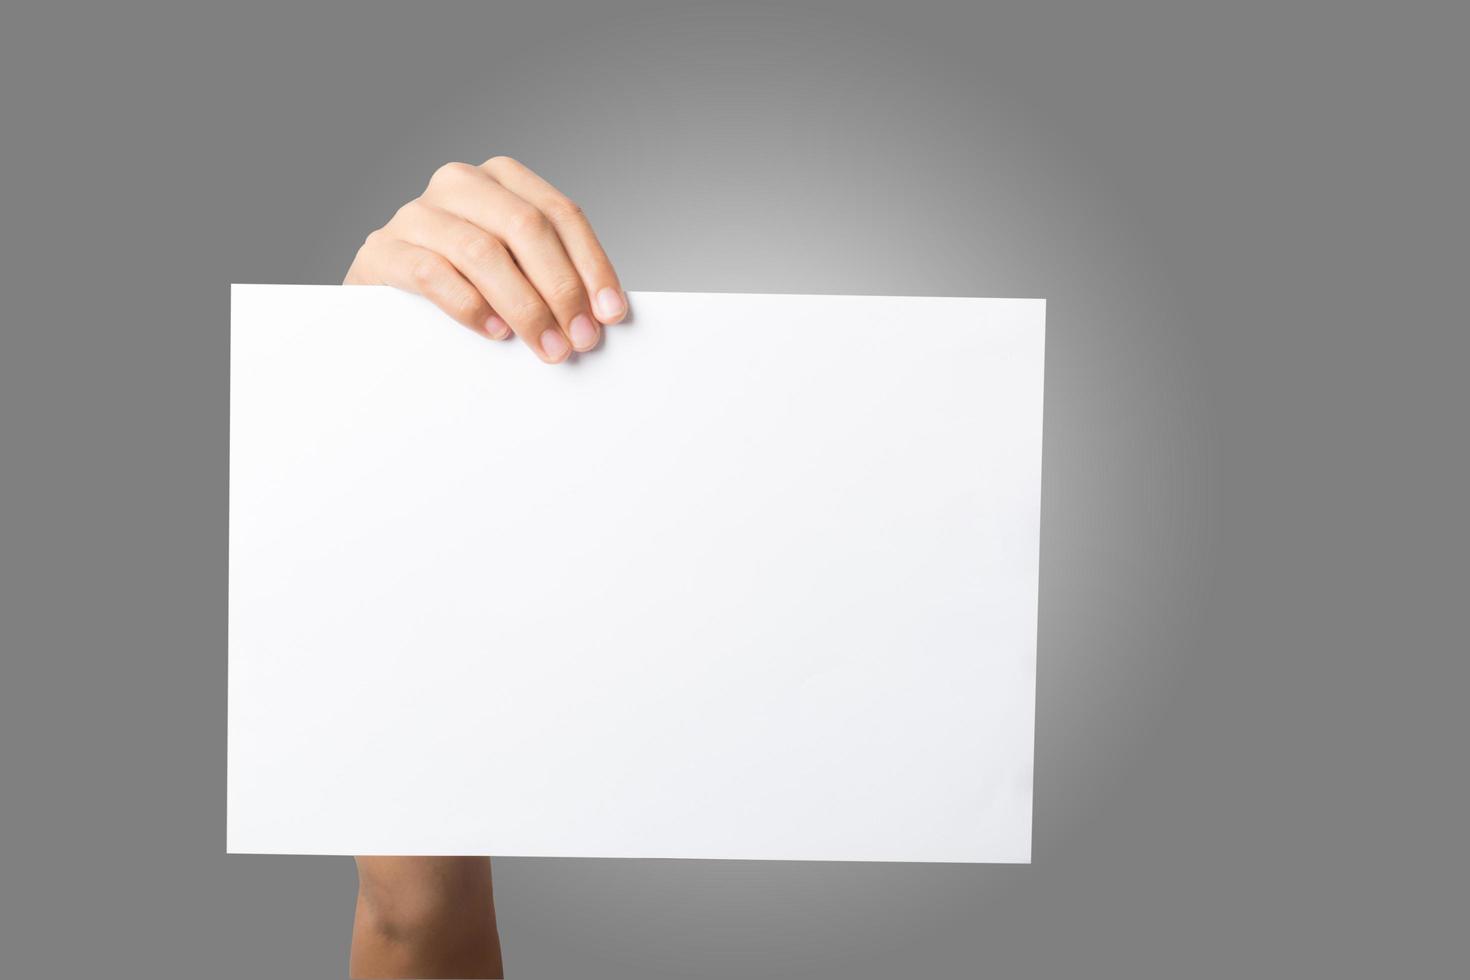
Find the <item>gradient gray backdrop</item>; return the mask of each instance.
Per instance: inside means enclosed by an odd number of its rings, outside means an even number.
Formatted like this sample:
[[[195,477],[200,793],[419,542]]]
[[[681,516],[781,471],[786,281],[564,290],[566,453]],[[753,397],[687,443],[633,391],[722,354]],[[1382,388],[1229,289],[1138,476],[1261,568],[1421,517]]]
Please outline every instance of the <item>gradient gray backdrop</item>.
[[[1410,4],[1017,4],[1005,12],[910,1],[859,5],[613,3],[490,5],[111,6],[0,15],[3,532],[0,717],[0,973],[9,978],[342,976],[356,879],[350,859],[224,855],[228,283],[339,281],[358,244],[444,162],[509,152],[537,168],[585,205],[631,289],[1046,296],[1049,307],[1034,857],[1027,868],[502,859],[496,870],[507,964],[513,978],[1463,977],[1467,902],[1467,406],[1467,11]]]

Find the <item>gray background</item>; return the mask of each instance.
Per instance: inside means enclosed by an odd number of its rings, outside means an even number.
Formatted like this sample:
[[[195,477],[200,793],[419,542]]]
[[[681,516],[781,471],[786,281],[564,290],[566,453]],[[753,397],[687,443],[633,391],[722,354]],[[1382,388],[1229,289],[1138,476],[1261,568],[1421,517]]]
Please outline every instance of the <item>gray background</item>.
[[[1467,957],[1467,431],[1467,41],[1466,5],[1019,4],[1003,12],[905,1],[883,5],[526,4],[522,9],[233,4],[229,10],[129,6],[0,14],[3,534],[0,714],[0,973],[8,977],[309,977],[343,975],[355,881],[350,859],[224,855],[226,480],[228,282],[339,282],[358,243],[443,162],[509,152],[540,169],[587,207],[630,288],[1047,296],[1050,300],[1034,865],[1029,867],[503,860],[496,865],[507,965],[513,977],[1022,977],[1461,976]]]

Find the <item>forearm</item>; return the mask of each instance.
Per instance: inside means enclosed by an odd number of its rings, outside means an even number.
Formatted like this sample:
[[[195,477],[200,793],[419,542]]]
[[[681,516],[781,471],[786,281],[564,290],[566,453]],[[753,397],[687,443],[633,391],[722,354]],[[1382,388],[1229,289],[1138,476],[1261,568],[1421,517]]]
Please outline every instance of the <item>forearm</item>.
[[[426,978],[501,978],[503,971],[495,914],[489,858],[359,857],[359,888],[351,948],[350,975],[355,978],[407,977]]]

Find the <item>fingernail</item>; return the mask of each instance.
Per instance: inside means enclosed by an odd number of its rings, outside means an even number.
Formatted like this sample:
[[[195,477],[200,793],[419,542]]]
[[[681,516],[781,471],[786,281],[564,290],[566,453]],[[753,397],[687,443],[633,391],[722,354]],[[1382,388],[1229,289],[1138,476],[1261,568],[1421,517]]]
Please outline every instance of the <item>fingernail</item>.
[[[604,287],[597,294],[596,301],[598,314],[601,319],[608,322],[615,320],[623,315],[626,311],[626,304],[623,296],[619,291],[609,287]]]
[[[486,330],[493,339],[500,340],[507,339],[510,335],[511,329],[507,322],[497,315],[492,313],[488,319],[486,325]]]
[[[570,323],[569,330],[573,346],[580,351],[589,350],[597,345],[599,337],[598,329],[586,314],[578,314]]]
[[[570,349],[566,339],[557,329],[547,329],[541,334],[540,343],[543,351],[548,358],[553,361],[558,361],[567,355]]]

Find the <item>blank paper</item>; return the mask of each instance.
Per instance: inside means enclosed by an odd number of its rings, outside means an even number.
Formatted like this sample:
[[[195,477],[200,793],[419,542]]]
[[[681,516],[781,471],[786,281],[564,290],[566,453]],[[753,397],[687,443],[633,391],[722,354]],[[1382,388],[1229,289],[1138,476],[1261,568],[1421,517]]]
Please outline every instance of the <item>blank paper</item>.
[[[424,300],[384,287],[237,285],[232,288],[230,493],[228,849],[232,852],[491,855],[1024,863],[1030,860],[1045,305],[1043,300],[632,292],[630,322],[608,328],[602,348],[559,366],[543,365],[517,341],[496,344],[455,325]]]

